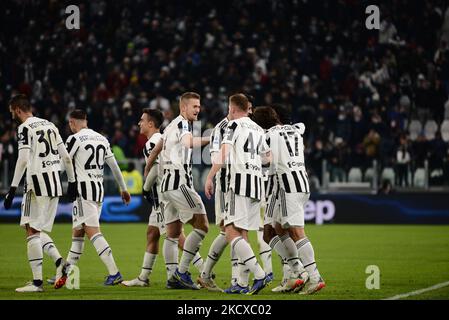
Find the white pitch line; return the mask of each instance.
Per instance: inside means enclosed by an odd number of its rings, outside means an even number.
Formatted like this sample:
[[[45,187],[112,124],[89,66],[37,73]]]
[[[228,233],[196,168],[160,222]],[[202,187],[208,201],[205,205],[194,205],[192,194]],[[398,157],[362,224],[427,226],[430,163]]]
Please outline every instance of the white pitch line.
[[[440,283],[430,287],[414,291],[402,294],[396,295],[388,298],[382,299],[385,300],[397,300],[408,297],[421,294],[426,292],[436,290],[444,287],[449,286],[449,281],[441,283]]]

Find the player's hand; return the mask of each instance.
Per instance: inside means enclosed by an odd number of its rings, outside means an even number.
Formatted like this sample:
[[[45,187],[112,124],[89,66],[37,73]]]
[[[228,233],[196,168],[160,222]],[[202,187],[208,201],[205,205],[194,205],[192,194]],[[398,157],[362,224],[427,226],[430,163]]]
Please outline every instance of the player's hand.
[[[67,197],[70,202],[74,202],[78,196],[77,183],[78,182],[69,182],[68,185],[67,193]]]
[[[153,197],[153,194],[151,190],[148,191],[144,190],[142,192],[143,197],[147,200],[147,201],[150,205],[152,207],[154,206],[155,200]]]
[[[205,185],[205,194],[208,199],[212,199],[211,198],[214,193],[214,186],[212,178],[208,177],[207,177]]]
[[[128,205],[130,202],[131,201],[131,197],[128,191],[122,191],[121,193],[121,197],[124,204]]]
[[[4,201],[4,205],[5,209],[10,209],[12,205],[12,202],[15,196],[16,188],[17,187],[10,187],[10,189],[8,193],[6,195]]]

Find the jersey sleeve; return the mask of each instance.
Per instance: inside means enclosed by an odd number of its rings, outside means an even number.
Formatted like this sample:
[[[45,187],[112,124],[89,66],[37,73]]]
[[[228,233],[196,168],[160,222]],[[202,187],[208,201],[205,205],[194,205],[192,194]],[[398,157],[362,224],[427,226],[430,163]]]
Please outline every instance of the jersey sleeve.
[[[265,134],[262,136],[260,148],[259,152],[262,153],[266,153],[270,151],[271,149],[269,144],[271,141],[271,139],[269,133],[267,134]]]
[[[18,141],[18,148],[19,150],[24,149],[31,149],[31,132],[29,128],[27,126],[23,125],[18,128],[18,137],[17,135]]]
[[[239,127],[236,121],[230,121],[228,125],[223,136],[223,139],[222,144],[229,144],[234,145],[236,139],[238,135]]]
[[[267,132],[264,136],[262,140],[261,152],[264,153],[271,151],[271,132]]]
[[[193,130],[193,128],[191,124],[186,120],[181,120],[178,124],[178,131],[179,129],[178,136],[178,140],[181,141],[183,137],[187,134],[192,134]]]
[[[219,152],[220,148],[220,130],[216,128],[215,128],[212,133],[210,137],[210,154],[214,153],[215,152]]]
[[[106,149],[105,156],[105,160],[109,159],[110,158],[114,157],[114,155],[111,149],[109,142],[106,141],[105,145]]]
[[[303,123],[298,123],[294,124],[294,126],[297,130],[298,129],[300,134],[303,135],[305,131],[305,124]]]
[[[70,135],[72,136],[69,136],[66,142],[66,149],[72,159],[74,155],[75,155],[79,148],[79,141],[74,135]]]
[[[59,130],[54,124],[53,127],[54,132],[55,130],[56,136],[56,146],[60,146],[59,145],[64,143],[59,132]]]
[[[149,140],[146,144],[145,146],[146,152],[145,150],[146,158],[150,157],[151,154],[156,145],[158,144],[161,139],[161,137],[158,138]],[[159,157],[157,157],[155,161],[155,163],[159,163]]]

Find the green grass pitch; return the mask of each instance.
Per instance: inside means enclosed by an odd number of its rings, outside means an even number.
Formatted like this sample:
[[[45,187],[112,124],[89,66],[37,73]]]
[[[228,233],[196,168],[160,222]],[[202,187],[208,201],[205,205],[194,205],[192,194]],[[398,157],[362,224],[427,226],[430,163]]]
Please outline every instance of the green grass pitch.
[[[281,270],[278,256],[273,256],[275,280],[271,286],[263,290],[256,296],[229,295],[205,291],[179,290],[165,290],[166,275],[162,256],[159,256],[150,279],[152,285],[146,288],[106,287],[102,285],[106,270],[90,243],[86,241],[84,253],[79,263],[81,281],[79,290],[70,290],[66,288],[55,290],[49,285],[44,286],[45,292],[38,294],[21,294],[13,292],[15,288],[21,286],[31,278],[31,272],[27,263],[25,237],[24,231],[18,226],[13,224],[0,224],[0,299],[177,299],[213,299],[217,300],[232,299],[252,300],[261,299],[381,299],[435,285],[449,280],[449,226],[337,225],[307,226],[306,231],[313,244],[319,269],[327,285],[318,295],[304,296],[296,294],[273,294],[270,289],[281,279]],[[102,231],[112,248],[114,256],[122,274],[126,280],[136,277],[140,271],[145,245],[146,224],[103,224]],[[71,236],[71,224],[56,224],[51,235],[64,258],[70,246]],[[227,248],[215,269],[218,285],[224,288],[229,285],[230,275],[229,248]],[[380,269],[380,289],[366,290],[365,281],[368,276],[365,272],[367,265],[377,265]],[[415,296],[409,299],[449,299],[449,286]],[[203,243],[200,253],[205,258],[210,245],[218,231],[215,226],[211,226],[210,231]],[[44,280],[54,275],[54,267],[49,258],[44,257]],[[256,248],[256,236],[253,231],[249,237]],[[196,279],[198,271],[191,267],[192,276]]]

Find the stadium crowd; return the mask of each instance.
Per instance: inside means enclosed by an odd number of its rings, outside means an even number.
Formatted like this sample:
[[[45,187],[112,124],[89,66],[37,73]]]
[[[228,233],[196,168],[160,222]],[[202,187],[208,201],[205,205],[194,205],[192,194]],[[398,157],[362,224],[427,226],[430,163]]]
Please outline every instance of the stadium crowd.
[[[254,95],[256,105],[283,104],[289,109],[292,121],[306,123],[306,161],[311,172],[321,180],[321,163],[324,158],[328,161],[333,177],[345,176],[350,167],[368,168],[375,158],[381,167],[395,167],[397,175],[403,175],[403,166],[422,167],[428,158],[430,170],[441,170],[439,183],[449,185],[449,147],[439,129],[442,122],[449,117],[449,7],[446,1],[409,2],[402,0],[394,0],[386,7],[380,5],[381,23],[380,30],[367,30],[365,9],[370,3],[355,0],[293,1],[253,0],[220,2],[159,0],[149,1],[78,1],[81,12],[81,30],[66,30],[64,9],[70,1],[1,1],[0,19],[3,31],[0,35],[0,161],[9,160],[12,165],[16,157],[16,126],[9,116],[7,102],[12,95],[19,92],[29,95],[38,115],[54,122],[61,130],[63,137],[68,137],[67,114],[75,108],[87,108],[90,127],[101,132],[110,139],[118,158],[140,158],[146,138],[139,134],[137,123],[143,107],[160,108],[169,122],[176,115],[177,97],[183,91],[194,90],[201,93],[203,128],[211,128],[227,114],[227,97],[237,91]],[[423,125],[429,120],[435,120],[439,128],[430,139],[422,130],[414,140],[407,134],[411,120],[419,120]]]

